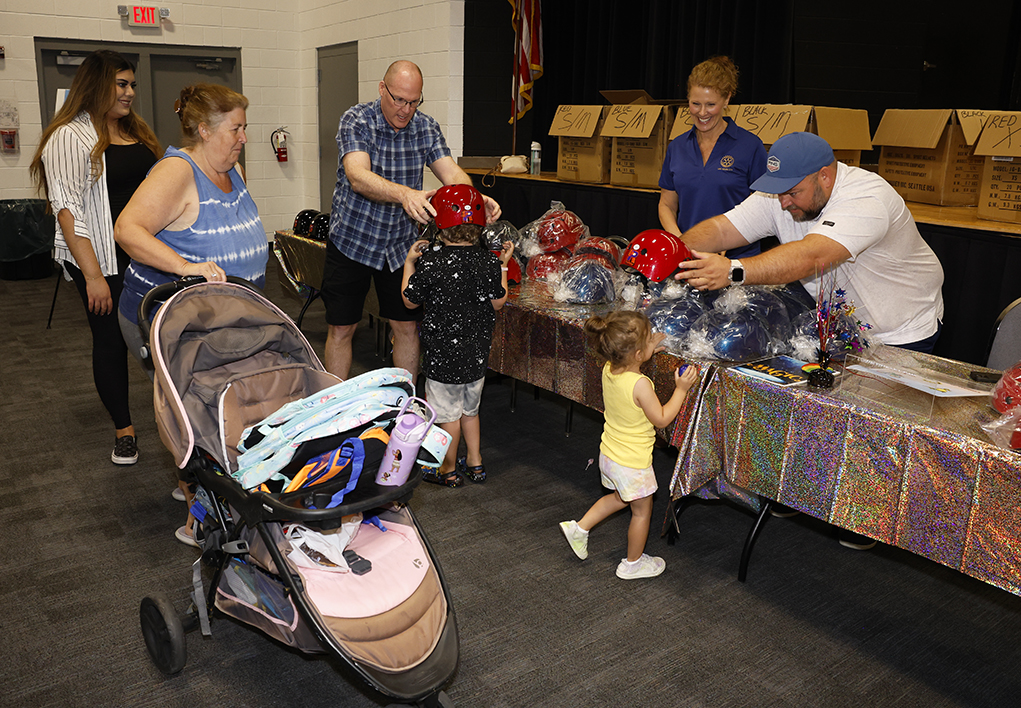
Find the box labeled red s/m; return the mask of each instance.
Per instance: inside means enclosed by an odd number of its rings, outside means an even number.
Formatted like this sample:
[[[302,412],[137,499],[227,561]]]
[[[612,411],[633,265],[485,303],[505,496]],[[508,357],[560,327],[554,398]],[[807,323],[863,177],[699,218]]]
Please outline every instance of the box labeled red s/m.
[[[612,146],[612,137],[602,136],[601,132],[610,107],[594,105],[559,105],[555,114],[548,134],[558,138],[557,175],[558,180],[606,184],[609,180]]]
[[[974,151],[983,161],[977,205],[977,216],[982,219],[1006,222],[1021,222],[1021,112],[989,112]]]

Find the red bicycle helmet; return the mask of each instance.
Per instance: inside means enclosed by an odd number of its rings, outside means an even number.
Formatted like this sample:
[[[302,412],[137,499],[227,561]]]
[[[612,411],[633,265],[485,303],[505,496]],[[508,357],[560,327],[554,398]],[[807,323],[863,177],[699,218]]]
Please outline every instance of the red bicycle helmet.
[[[1021,361],[1005,371],[1001,378],[994,388],[992,394],[994,408],[1002,414],[1006,414],[1021,405]],[[1021,448],[1021,429],[1015,429],[1011,434],[1009,440],[1009,447],[1016,450]]]
[[[565,249],[549,253],[543,253],[535,256],[529,259],[526,268],[526,275],[529,280],[545,281],[551,273],[559,270],[562,264],[568,260],[572,255],[570,251]]]
[[[997,411],[1004,414],[1021,404],[1021,361],[1013,367],[1005,371],[993,390],[993,404]]]
[[[508,272],[508,284],[520,284],[522,281],[522,272],[520,264],[515,256],[512,255],[507,264]],[[497,256],[501,255],[501,250],[491,250],[492,253]]]
[[[631,242],[624,254],[620,265],[625,268],[630,268],[654,282],[661,282],[678,271],[680,263],[694,259],[693,254],[679,237],[659,229],[650,229],[639,233]]]
[[[571,211],[564,210],[550,211],[541,220],[537,227],[536,234],[537,241],[542,252],[549,253],[563,249],[572,249],[577,242],[585,236],[585,226],[581,219]]]
[[[435,222],[438,228],[443,229],[457,225],[469,223],[481,226],[486,226],[485,206],[481,193],[472,186],[458,184],[444,186],[438,189],[432,198],[431,203],[436,211]]]

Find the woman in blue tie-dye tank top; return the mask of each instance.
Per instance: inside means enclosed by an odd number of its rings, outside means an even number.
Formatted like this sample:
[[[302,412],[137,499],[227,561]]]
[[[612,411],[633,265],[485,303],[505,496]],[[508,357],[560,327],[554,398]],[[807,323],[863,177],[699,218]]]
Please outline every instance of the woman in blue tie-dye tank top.
[[[182,126],[184,148],[169,147],[127,204],[115,226],[115,240],[133,258],[124,276],[124,289],[119,302],[119,319],[127,347],[138,357],[142,342],[137,321],[137,307],[146,293],[155,286],[187,276],[201,276],[210,281],[223,281],[228,274],[246,279],[260,287],[264,286],[269,243],[255,204],[246,187],[238,160],[246,141],[246,97],[219,85],[198,84],[183,89],[177,108]],[[177,539],[195,546],[190,516],[186,525],[177,531]],[[180,485],[190,506],[191,492],[184,483]]]

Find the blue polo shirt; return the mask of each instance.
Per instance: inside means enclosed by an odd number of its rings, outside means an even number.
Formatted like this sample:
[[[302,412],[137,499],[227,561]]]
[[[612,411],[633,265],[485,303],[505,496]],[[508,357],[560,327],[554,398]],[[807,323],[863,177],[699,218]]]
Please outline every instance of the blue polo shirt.
[[[704,220],[728,211],[753,193],[750,184],[766,172],[766,153],[763,143],[757,136],[738,126],[729,118],[724,118],[727,127],[718,138],[708,161],[703,165],[702,156],[695,127],[674,139],[668,146],[659,183],[660,188],[677,193],[679,203],[677,221],[682,232]],[[727,252],[730,258],[755,255],[760,252],[759,244],[754,244]]]
[[[337,136],[339,154],[338,179],[331,206],[330,238],[340,252],[353,260],[379,270],[387,265],[392,272],[402,267],[408,250],[418,234],[416,223],[406,215],[401,204],[372,201],[354,191],[343,169],[343,157],[350,152],[364,152],[369,155],[372,171],[386,180],[418,190],[423,187],[423,172],[426,166],[451,154],[436,120],[420,111],[416,112],[407,126],[397,131],[387,123],[377,98],[374,102],[358,104],[347,110],[341,118]]]

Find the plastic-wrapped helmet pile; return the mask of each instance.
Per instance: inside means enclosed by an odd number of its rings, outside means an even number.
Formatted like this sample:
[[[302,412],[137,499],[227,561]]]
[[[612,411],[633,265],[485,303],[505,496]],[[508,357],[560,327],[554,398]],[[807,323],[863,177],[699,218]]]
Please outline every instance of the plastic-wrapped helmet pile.
[[[504,240],[515,242],[515,265],[523,265],[523,280],[545,282],[556,302],[590,304],[612,303],[619,308],[644,309],[656,330],[667,334],[666,347],[687,359],[741,362],[785,353],[807,361],[816,361],[820,344],[816,302],[799,286],[733,286],[720,291],[698,291],[673,278],[682,263],[695,257],[679,237],[659,229],[644,230],[628,242],[616,237],[593,236],[579,216],[555,200],[547,212],[518,231],[508,221],[497,222],[484,230],[487,247],[497,252]],[[831,359],[842,359],[850,350],[867,347],[872,341],[860,324],[841,312],[829,326],[833,334],[827,347]]]

